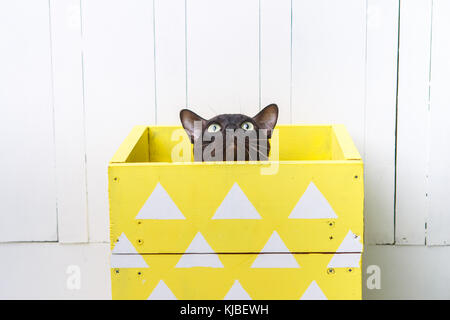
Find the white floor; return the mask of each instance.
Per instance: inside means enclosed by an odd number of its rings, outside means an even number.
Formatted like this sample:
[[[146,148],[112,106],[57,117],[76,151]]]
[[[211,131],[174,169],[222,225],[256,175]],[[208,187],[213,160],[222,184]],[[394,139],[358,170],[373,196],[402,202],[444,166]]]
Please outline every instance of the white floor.
[[[109,247],[109,243],[89,244],[74,244],[40,243],[13,243],[0,245],[0,299],[110,299]],[[80,286],[71,290],[67,287],[73,287],[72,276],[76,276],[78,269],[80,274]]]
[[[437,246],[433,247],[421,246],[384,246],[368,246],[363,256],[363,271],[367,270],[368,265],[378,265],[381,270],[381,290],[370,290],[366,288],[366,282],[367,274],[364,271],[363,283],[363,299],[450,299],[450,275],[449,271],[450,255],[450,246]]]
[[[0,299],[110,299],[109,258],[109,243],[64,245],[56,243],[2,243],[0,247]],[[366,246],[363,258],[363,299],[450,299],[450,275],[448,268],[450,261],[450,247],[400,246]],[[381,275],[381,288],[369,290],[366,286],[366,278],[371,275],[365,272],[370,265],[376,265],[380,267]],[[73,280],[79,270],[80,274],[79,290]]]

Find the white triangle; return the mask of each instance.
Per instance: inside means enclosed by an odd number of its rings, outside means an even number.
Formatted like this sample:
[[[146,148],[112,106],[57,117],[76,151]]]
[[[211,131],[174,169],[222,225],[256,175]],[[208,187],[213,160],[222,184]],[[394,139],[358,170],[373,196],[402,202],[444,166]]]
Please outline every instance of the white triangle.
[[[203,267],[224,268],[218,256],[215,252],[210,246],[200,232],[198,232],[185,252],[175,267],[182,268]]]
[[[132,244],[128,239],[124,233],[122,233],[119,238],[114,247],[112,251],[111,260],[111,268],[148,268],[148,265]]]
[[[125,233],[122,233],[119,238],[114,247],[112,251],[112,254],[124,253],[131,254],[138,254],[138,253],[135,248],[125,235]]]
[[[237,183],[234,184],[228,193],[215,213],[212,219],[261,219],[261,217],[257,211]]]
[[[290,251],[286,246],[276,231],[274,231],[262,250],[261,249],[261,253],[275,253],[286,252],[290,252]]]
[[[339,254],[334,254],[329,264],[328,265],[329,268],[359,268],[360,266],[361,253],[337,253]]]
[[[159,182],[141,209],[135,219],[154,219],[161,220],[182,219],[186,219],[164,188],[163,188]]]
[[[360,261],[363,245],[360,241],[360,236],[355,235],[350,229],[349,231],[337,250],[336,249],[337,254],[333,255],[328,267],[333,268],[347,268],[352,267],[356,268],[360,267]]]
[[[200,267],[223,268],[223,266],[217,254],[183,254],[183,255],[176,265],[176,268],[185,268]]]
[[[250,268],[300,268],[300,267],[293,255],[289,253],[290,254],[259,254]]]
[[[185,253],[215,253],[215,252],[207,242],[203,236],[199,231],[195,236],[188,248],[186,249]]]
[[[164,282],[165,281],[161,280],[159,282],[148,298],[147,300],[178,300],[172,292]]]
[[[316,281],[313,281],[307,289],[302,296],[300,300],[328,300],[326,296],[325,296],[323,292],[317,284]]]
[[[261,251],[262,254],[259,254],[252,265],[252,268],[300,268],[296,260],[284,243],[276,231],[274,231],[268,241],[264,247]]]
[[[150,268],[140,254],[112,254],[111,257],[111,268]]]
[[[313,182],[311,181],[306,190],[290,214],[289,218],[296,219],[312,219],[333,218],[337,218],[337,216],[327,200]]]
[[[363,246],[363,245],[360,241],[360,236],[355,235],[350,229],[349,231],[337,250],[336,252],[362,252]]]
[[[236,280],[233,285],[224,298],[224,300],[252,300],[248,293],[246,292],[238,280]]]

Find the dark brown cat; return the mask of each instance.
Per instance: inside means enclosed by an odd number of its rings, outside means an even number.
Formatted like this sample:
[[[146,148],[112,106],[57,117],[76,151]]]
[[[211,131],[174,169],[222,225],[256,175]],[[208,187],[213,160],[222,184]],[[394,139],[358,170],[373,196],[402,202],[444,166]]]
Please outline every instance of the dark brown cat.
[[[242,114],[222,114],[214,117],[208,120],[204,119],[195,113],[187,109],[181,110],[180,115],[181,122],[189,137],[192,144],[194,144],[194,155],[195,161],[214,161],[235,160],[246,161],[267,160],[270,148],[269,140],[278,118],[278,108],[276,104],[270,104],[253,117],[249,117]]]

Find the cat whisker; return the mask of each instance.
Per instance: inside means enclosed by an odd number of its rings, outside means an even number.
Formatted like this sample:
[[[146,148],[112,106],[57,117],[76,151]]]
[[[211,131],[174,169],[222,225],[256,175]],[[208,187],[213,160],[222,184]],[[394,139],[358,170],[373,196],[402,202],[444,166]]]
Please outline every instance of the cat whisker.
[[[268,151],[267,154],[263,153],[261,150],[257,149],[252,146],[249,146],[249,150],[251,148],[252,151],[256,151],[258,153],[256,154],[265,158],[268,158]]]

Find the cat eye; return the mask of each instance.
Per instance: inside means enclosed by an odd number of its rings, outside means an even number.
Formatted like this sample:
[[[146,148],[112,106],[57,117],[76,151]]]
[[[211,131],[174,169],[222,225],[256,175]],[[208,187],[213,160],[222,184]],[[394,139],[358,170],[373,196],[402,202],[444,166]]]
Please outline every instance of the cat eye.
[[[208,127],[207,131],[211,133],[214,133],[220,131],[221,129],[220,125],[216,124],[212,124]]]
[[[254,129],[254,125],[250,122],[247,121],[247,122],[242,123],[241,128],[245,130],[246,131],[252,130]]]

